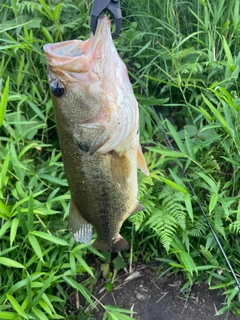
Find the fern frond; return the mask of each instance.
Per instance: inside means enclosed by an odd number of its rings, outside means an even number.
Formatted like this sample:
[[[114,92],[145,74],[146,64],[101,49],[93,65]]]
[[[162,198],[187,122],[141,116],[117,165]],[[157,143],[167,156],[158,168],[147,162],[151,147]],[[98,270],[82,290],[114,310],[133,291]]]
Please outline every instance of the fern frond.
[[[168,251],[173,238],[174,238],[178,224],[176,220],[173,216],[169,215],[168,212],[163,211],[158,209],[155,212],[149,219],[147,223],[151,229],[153,229],[160,238],[160,240],[165,249]]]
[[[216,232],[220,234],[226,239],[226,234],[224,229],[223,220],[224,215],[222,207],[221,208],[218,204],[213,211],[213,226]]]
[[[182,203],[184,202],[184,196],[182,193],[175,190],[166,185],[161,185],[161,189],[157,196],[156,206],[154,210],[146,223],[150,229],[154,230],[159,237],[162,244],[167,251],[169,250],[172,240],[176,234],[179,227],[183,230],[187,229],[186,228],[186,219],[187,211],[185,207]]]
[[[191,74],[189,73],[193,74],[200,73],[203,71],[203,66],[199,63],[186,63],[184,64],[183,64],[178,68],[178,72],[182,74]]]
[[[160,207],[164,210],[169,213],[169,215],[173,216],[178,223],[178,226],[183,230],[187,229],[186,228],[186,220],[187,210],[185,206],[180,203],[184,203],[184,194],[173,189],[168,186],[165,186],[162,190],[158,196],[158,200],[162,200]]]
[[[229,226],[229,231],[235,234],[236,235],[240,234],[240,221],[236,221],[232,222]]]
[[[189,219],[187,219],[186,224],[186,233],[190,236],[196,237],[200,237],[204,235],[206,233],[207,227],[207,226],[204,219],[200,216],[201,217],[196,216],[193,222]]]
[[[182,230],[186,230],[186,208],[183,206],[179,204],[175,204],[175,210],[171,211],[173,215],[173,216],[176,220],[178,222],[179,228],[180,226]]]
[[[145,211],[141,211],[137,213],[130,217],[131,222],[134,224],[135,230],[139,230],[140,228],[143,224],[146,219],[146,215]]]
[[[134,224],[135,228],[135,230],[140,230],[141,227],[144,227],[144,224],[147,219],[152,215],[155,210],[155,199],[152,197],[148,197],[150,198],[140,198],[140,203],[144,205],[145,209],[146,210],[138,212],[131,216],[130,217],[130,221]]]
[[[32,1],[21,1],[23,2],[19,2],[18,5],[18,10],[20,14],[21,12],[21,14],[25,12],[29,13],[29,14],[34,12],[35,9],[33,5],[32,6]],[[39,9],[40,8],[40,4],[38,4]],[[35,4],[36,6],[38,5],[36,4]]]
[[[196,48],[191,47],[189,48],[187,48],[178,52],[174,54],[174,58],[177,58],[179,60],[185,59],[185,58],[190,56],[194,54],[194,55],[198,55],[199,56],[204,54],[203,52],[195,49]]]
[[[135,224],[135,229],[138,230],[142,227],[145,222],[155,211],[157,199],[158,190],[162,189],[159,185],[162,183],[158,180],[158,176],[161,174],[160,171],[155,169],[155,170],[150,171],[150,175],[146,176],[140,172],[138,176],[138,199],[141,204],[145,206],[145,210],[137,213],[130,217],[131,222]],[[154,159],[150,159],[149,154],[150,153],[146,153],[145,156],[147,163],[148,167],[154,166]],[[152,160],[152,163],[149,162]]]

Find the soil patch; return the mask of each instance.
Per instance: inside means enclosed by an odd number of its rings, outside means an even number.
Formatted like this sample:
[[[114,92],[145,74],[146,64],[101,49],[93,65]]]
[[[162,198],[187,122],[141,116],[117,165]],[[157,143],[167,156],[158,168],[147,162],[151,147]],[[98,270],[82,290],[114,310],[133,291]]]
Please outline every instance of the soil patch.
[[[132,315],[134,319],[141,320],[209,320],[213,319],[220,320],[235,320],[240,319],[231,313],[219,316],[215,316],[216,312],[223,307],[224,298],[217,290],[209,290],[206,283],[199,284],[194,284],[185,292],[180,291],[186,281],[177,277],[172,274],[159,279],[151,267],[144,266],[130,275],[124,274],[118,277],[114,284],[115,288],[111,293],[107,293],[104,289],[104,280],[99,281],[95,287],[94,294],[104,305],[111,305],[129,309],[136,313]],[[94,311],[95,320],[102,320],[104,312],[100,307],[99,312]]]
[[[240,319],[231,312],[219,316],[215,316],[216,312],[223,307],[224,297],[218,290],[209,290],[207,283],[198,284],[194,283],[191,287],[184,291],[182,289],[187,280],[171,272],[160,278],[151,266],[142,265],[135,268],[134,272],[131,275],[124,272],[119,272],[113,288],[112,292],[107,292],[105,288],[106,279],[101,276],[97,281],[94,287],[93,294],[103,305],[109,305],[132,310],[132,318],[139,320],[210,320],[214,319],[219,320],[236,320]],[[68,319],[95,320],[103,320],[104,311],[100,304],[96,304],[98,309],[90,310],[90,307],[87,308],[89,316],[82,316],[81,306],[85,305],[85,301],[81,297],[77,296],[77,301],[75,292],[69,292],[67,308]],[[81,277],[78,281],[81,283],[85,280]],[[93,317],[89,315],[93,312]]]

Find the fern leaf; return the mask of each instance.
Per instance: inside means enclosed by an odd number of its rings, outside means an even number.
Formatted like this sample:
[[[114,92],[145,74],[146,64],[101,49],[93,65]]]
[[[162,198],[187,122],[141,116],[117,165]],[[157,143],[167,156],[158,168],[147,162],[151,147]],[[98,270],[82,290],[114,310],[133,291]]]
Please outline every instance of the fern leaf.
[[[170,215],[166,212],[159,210],[157,210],[154,215],[152,215],[149,219],[147,223],[151,229],[153,229],[160,238],[160,240],[165,249],[168,251],[170,247],[170,245],[176,233],[176,230],[178,225],[176,219],[172,216]]]
[[[240,221],[236,221],[232,222],[229,226],[229,231],[235,234],[236,235],[240,234]]]

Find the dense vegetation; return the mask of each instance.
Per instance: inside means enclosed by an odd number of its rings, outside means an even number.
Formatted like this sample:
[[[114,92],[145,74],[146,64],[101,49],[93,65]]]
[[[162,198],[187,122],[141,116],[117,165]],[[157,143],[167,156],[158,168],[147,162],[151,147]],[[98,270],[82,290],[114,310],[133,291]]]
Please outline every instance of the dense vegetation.
[[[129,234],[135,235],[133,259],[145,262],[156,260],[167,268],[187,275],[185,289],[194,281],[207,280],[211,289],[222,288],[227,302],[218,314],[231,310],[240,316],[240,291],[199,208],[199,202],[219,239],[239,280],[240,270],[240,135],[240,115],[239,80],[240,54],[239,50],[240,28],[239,1],[229,0],[212,1],[208,0],[178,1],[122,0],[121,5],[124,19],[122,31],[115,43],[120,55],[127,65],[140,108],[141,139],[151,174],[147,178],[139,172],[139,200],[147,209],[130,218],[123,229],[123,235],[131,240]],[[90,37],[89,16],[91,1],[52,0],[18,1],[0,1],[0,38],[1,42],[0,77],[1,102],[0,109],[0,273],[0,319],[69,319],[65,311],[66,288],[71,287],[80,292],[90,304],[95,305],[90,289],[94,282],[94,271],[84,260],[85,254],[89,252],[100,255],[90,246],[76,244],[69,234],[67,218],[70,196],[63,170],[49,91],[46,79],[46,63],[42,50],[42,44],[77,38],[84,39]],[[130,319],[126,312],[106,307],[105,319]],[[76,280],[76,275],[87,273],[89,278],[80,284]],[[193,195],[188,182],[191,182],[196,195]]]

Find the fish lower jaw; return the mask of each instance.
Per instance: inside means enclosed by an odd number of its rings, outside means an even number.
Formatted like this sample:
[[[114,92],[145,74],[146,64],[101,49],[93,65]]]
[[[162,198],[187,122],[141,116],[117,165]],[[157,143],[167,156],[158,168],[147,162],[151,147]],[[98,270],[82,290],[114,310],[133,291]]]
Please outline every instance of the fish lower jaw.
[[[116,252],[124,250],[126,250],[129,248],[129,244],[120,234],[110,242],[102,240],[96,239],[94,243],[93,242],[93,247],[101,251],[109,251]]]

